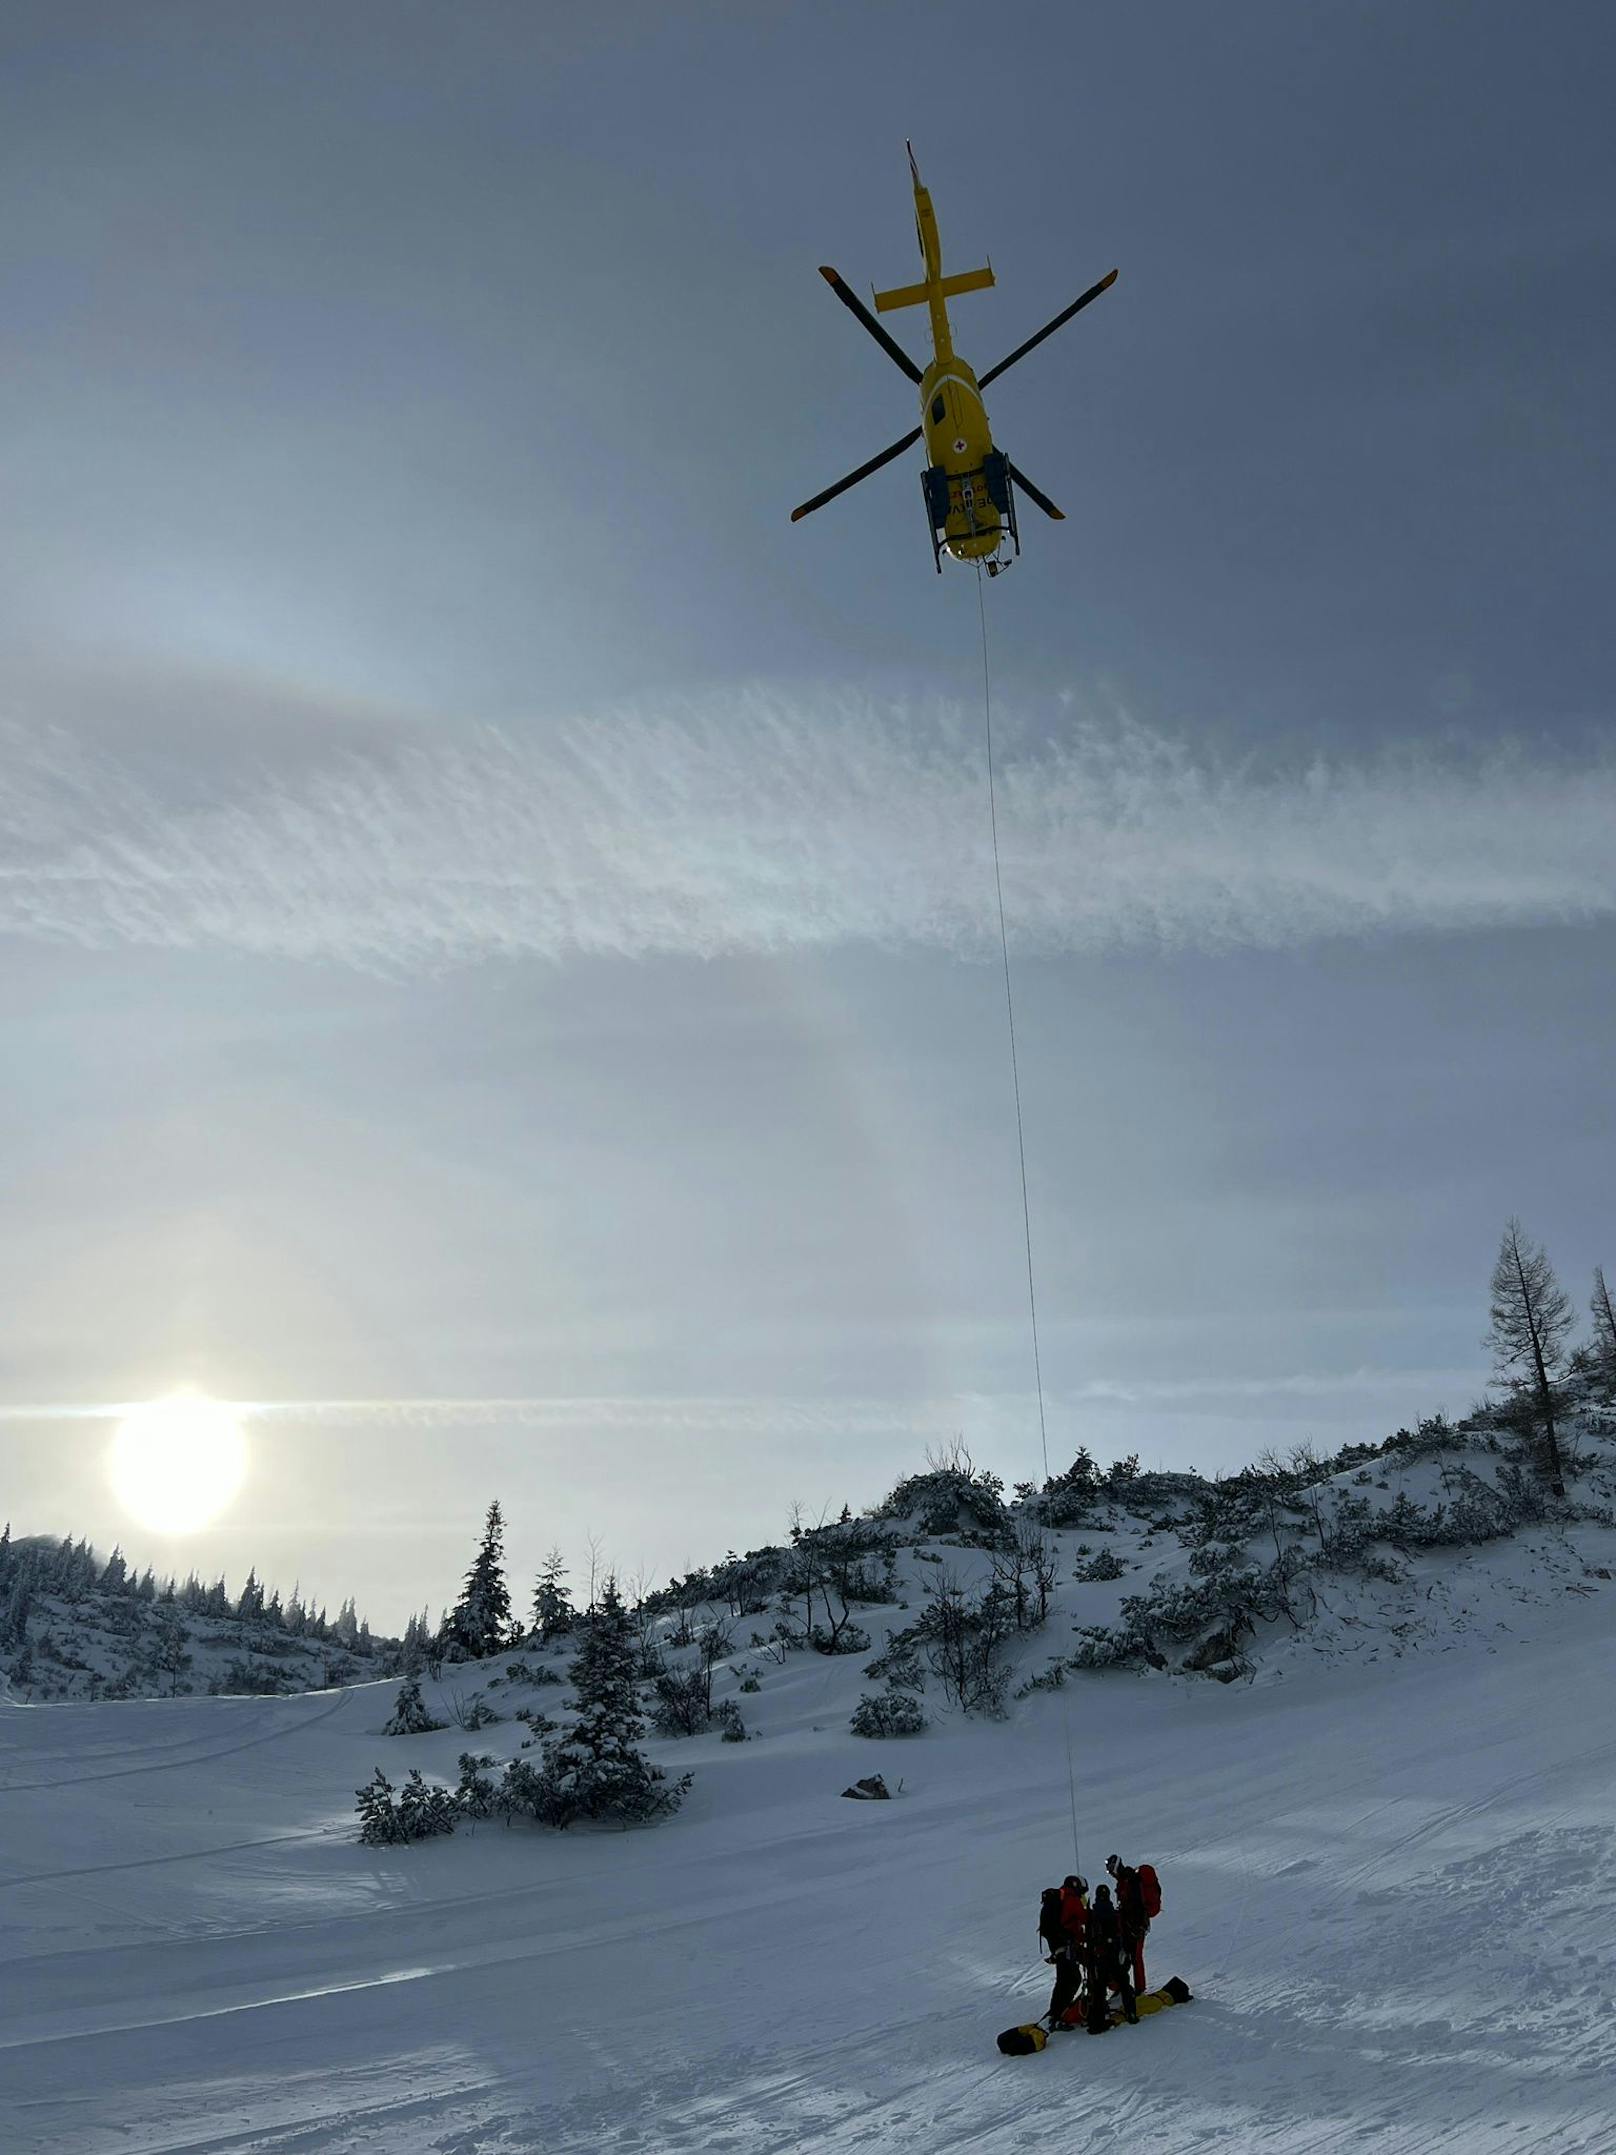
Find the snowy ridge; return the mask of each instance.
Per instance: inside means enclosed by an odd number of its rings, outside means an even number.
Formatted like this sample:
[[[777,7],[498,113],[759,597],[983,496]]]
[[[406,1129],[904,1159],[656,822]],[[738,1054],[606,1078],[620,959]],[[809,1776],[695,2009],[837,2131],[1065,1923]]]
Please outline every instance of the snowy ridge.
[[[132,1571],[117,1548],[103,1561],[85,1541],[38,1536],[13,1540],[8,1526],[0,1537],[0,1695],[39,1700],[183,1696],[196,1692],[264,1695],[287,1694],[366,1680],[398,1668],[399,1642],[374,1636],[349,1599],[332,1620],[322,1608],[306,1607],[295,1589],[288,1600],[263,1587],[253,1572],[233,1597],[221,1579],[208,1586],[193,1577],[182,1583]]]

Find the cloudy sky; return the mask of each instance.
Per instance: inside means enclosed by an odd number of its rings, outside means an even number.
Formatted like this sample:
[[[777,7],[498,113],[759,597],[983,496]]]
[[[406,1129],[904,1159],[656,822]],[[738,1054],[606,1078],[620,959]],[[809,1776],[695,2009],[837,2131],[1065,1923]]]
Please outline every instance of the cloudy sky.
[[[913,136],[955,268],[992,256],[998,289],[955,303],[959,347],[984,368],[1115,263],[1117,287],[991,394],[998,435],[1069,520],[1024,519],[1025,558],[986,593],[1050,1446],[1218,1469],[1274,1439],[1371,1437],[1480,1387],[1486,1277],[1504,1216],[1519,1211],[1577,1293],[1616,1252],[1611,1206],[1616,763],[1611,744],[1613,27],[1601,10],[1486,5],[601,5],[12,4],[0,34],[0,988],[5,1016],[0,1431],[16,1528],[121,1537],[133,1556],[357,1594],[379,1624],[451,1595],[488,1495],[503,1497],[521,1571],[553,1540],[656,1574],[780,1532],[788,1506],[864,1501],[954,1432],[1012,1480],[1041,1467],[985,788],[976,580],[931,572],[914,458],[795,528],[788,509],[912,424],[911,391],[814,275],[829,260],[860,290],[915,274],[903,139]],[[105,1487],[106,1408],[189,1384],[253,1404],[254,1477],[232,1516],[184,1545],[130,1529]]]

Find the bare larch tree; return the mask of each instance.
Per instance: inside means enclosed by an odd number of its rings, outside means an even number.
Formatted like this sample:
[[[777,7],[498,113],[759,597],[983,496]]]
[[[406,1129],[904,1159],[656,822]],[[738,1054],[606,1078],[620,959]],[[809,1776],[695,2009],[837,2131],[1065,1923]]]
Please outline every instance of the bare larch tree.
[[[1544,1470],[1554,1496],[1565,1496],[1563,1464],[1555,1420],[1556,1382],[1564,1373],[1566,1341],[1575,1320],[1570,1300],[1557,1281],[1545,1250],[1526,1236],[1519,1220],[1512,1217],[1506,1225],[1491,1280],[1490,1330],[1482,1342],[1493,1350],[1496,1380],[1513,1388],[1531,1423],[1542,1430]]]
[[[1593,1323],[1593,1346],[1596,1368],[1605,1383],[1616,1390],[1616,1312],[1601,1267],[1596,1266],[1593,1274],[1594,1288],[1589,1307]]]

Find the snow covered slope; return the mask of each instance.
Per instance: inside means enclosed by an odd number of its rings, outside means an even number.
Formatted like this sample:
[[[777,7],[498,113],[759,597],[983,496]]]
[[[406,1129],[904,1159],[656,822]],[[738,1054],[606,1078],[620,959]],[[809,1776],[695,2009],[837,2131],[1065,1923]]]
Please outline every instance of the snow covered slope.
[[[132,1571],[118,1548],[103,1560],[84,1542],[39,1535],[13,1540],[8,1526],[0,1535],[0,1692],[29,1700],[170,1697],[195,1693],[276,1695],[367,1680],[400,1668],[400,1641],[374,1638],[349,1599],[333,1621],[321,1609],[305,1607],[295,1589],[287,1602],[251,1574],[233,1597],[221,1579],[208,1586],[193,1576],[183,1584]]]
[[[697,1780],[683,1811],[650,1831],[555,1835],[489,1824],[397,1851],[355,1845],[351,1793],[379,1762],[452,1778],[463,1733],[383,1738],[396,1684],[296,1697],[0,1706],[0,2134],[10,2155],[285,2150],[454,2155],[653,2151],[1090,2151],[1616,2149],[1616,1734],[1609,1703],[1616,1617],[1612,1529],[1589,1524],[1559,1542],[1563,1577],[1532,1567],[1518,1541],[1446,1553],[1444,1578],[1501,1618],[1443,1633],[1452,1651],[1344,1661],[1292,1650],[1249,1682],[1079,1672],[995,1725],[948,1720],[905,1742],[863,1743],[846,1729],[863,1662],[794,1652],[743,1701],[756,1741],[657,1745]],[[994,2033],[1042,2009],[1049,1980],[1033,1939],[1038,1889],[1072,1866],[1068,1737],[1085,1871],[1114,1849],[1159,1865],[1167,1899],[1149,1951],[1151,1976],[1184,1975],[1195,2004],[1099,2040],[1073,2033],[1036,2058],[1000,2059]],[[903,1793],[891,1804],[850,1804],[838,1790],[878,1766]],[[1104,1620],[1074,1603],[1118,1588],[1071,1588],[1056,1622]],[[509,1751],[509,1724],[468,1741]]]

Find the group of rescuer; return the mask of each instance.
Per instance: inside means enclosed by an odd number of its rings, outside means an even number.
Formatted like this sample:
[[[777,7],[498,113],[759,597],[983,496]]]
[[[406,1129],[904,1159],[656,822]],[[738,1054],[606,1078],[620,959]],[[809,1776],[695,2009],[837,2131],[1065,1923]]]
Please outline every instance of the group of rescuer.
[[[1144,1940],[1161,1905],[1159,1883],[1152,1865],[1128,1866],[1113,1854],[1105,1863],[1110,1883],[1099,1885],[1090,1901],[1087,1881],[1073,1873],[1060,1886],[1043,1891],[1038,1933],[1056,1973],[1045,2025],[1052,2031],[1083,2026],[1091,2033],[1105,2032],[1112,2026],[1111,1998],[1119,1996],[1122,2019],[1133,2024],[1138,2018],[1136,1999],[1145,1991]]]

